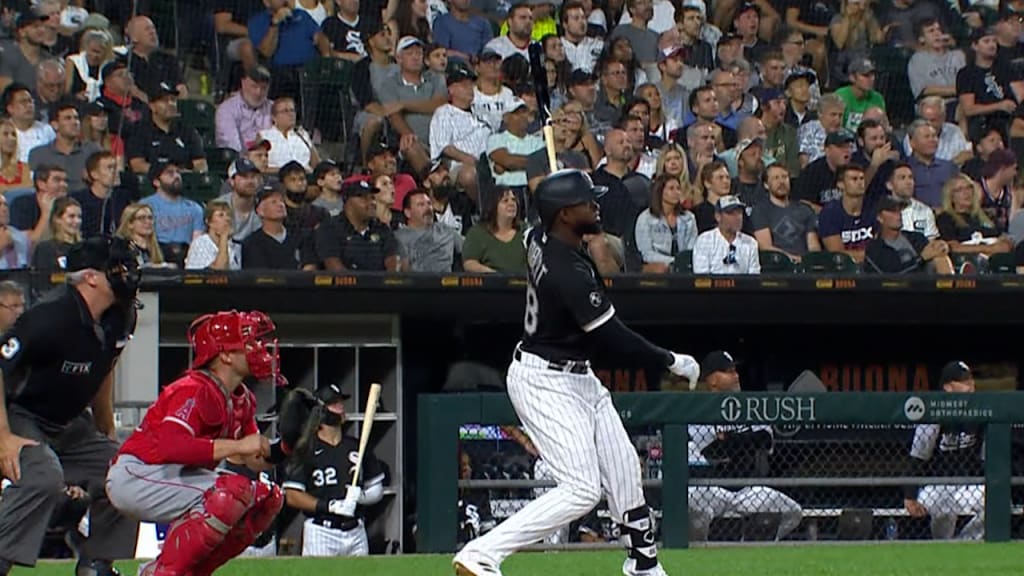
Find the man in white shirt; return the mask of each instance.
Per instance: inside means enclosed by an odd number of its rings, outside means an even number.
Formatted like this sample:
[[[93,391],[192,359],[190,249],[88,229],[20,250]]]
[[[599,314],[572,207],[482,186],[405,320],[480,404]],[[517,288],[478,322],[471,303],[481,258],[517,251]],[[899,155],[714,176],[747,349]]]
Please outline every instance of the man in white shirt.
[[[935,156],[942,160],[947,160],[961,166],[973,156],[972,150],[963,133],[958,125],[946,121],[946,105],[944,99],[939,96],[926,96],[917,103],[917,117],[925,120],[936,129],[939,139],[939,144]],[[905,135],[903,145],[907,155],[912,154],[909,135]]]
[[[516,98],[504,116],[505,131],[489,136],[487,146],[490,165],[497,185],[525,189],[527,183],[526,166],[528,155],[545,146],[543,137],[536,135],[528,135],[527,130],[533,116],[525,102]]]
[[[914,198],[915,181],[913,171],[909,164],[900,161],[893,169],[886,183],[886,187],[890,193],[904,204],[902,214],[903,230],[917,232],[922,234],[930,240],[940,237],[933,210],[922,202]]]
[[[693,248],[693,273],[698,274],[760,274],[761,270],[757,241],[753,237],[741,232],[746,206],[737,196],[728,195],[720,198],[716,205],[715,216],[718,226],[699,235]]]
[[[562,41],[566,58],[572,65],[573,69],[583,70],[587,72],[593,72],[595,63],[603,48],[603,42],[597,38],[587,36],[587,17],[583,4],[577,0],[571,0],[562,7],[561,20],[563,31]]]
[[[452,69],[447,78],[447,84],[449,103],[441,106],[435,111],[430,123],[430,152],[432,160],[436,161],[443,158],[451,160],[450,172],[454,179],[465,184],[470,183],[475,185],[476,177],[476,163],[487,148],[487,139],[491,132],[490,128],[470,111],[474,97],[474,82],[477,76],[466,66],[457,66]]]
[[[531,40],[533,28],[533,12],[530,4],[526,2],[515,4],[508,12],[508,34],[493,39],[485,45],[485,50],[490,49],[501,55],[504,59],[514,54],[520,54],[529,61],[529,55],[528,51]]]
[[[10,117],[17,130],[18,148],[18,161],[28,163],[29,153],[34,148],[48,144],[56,139],[56,133],[51,125],[35,120],[35,103],[30,89],[23,84],[11,83],[3,93],[3,112]]]

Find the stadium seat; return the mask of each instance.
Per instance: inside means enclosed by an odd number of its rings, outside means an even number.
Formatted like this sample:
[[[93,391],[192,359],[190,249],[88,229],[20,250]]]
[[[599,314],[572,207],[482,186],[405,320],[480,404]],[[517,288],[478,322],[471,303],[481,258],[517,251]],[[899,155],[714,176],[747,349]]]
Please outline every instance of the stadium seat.
[[[1014,254],[1012,253],[1002,253],[1000,254],[993,254],[988,258],[989,271],[994,274],[1016,274],[1016,268]]]
[[[181,122],[190,127],[195,128],[203,140],[205,146],[213,146],[215,131],[215,106],[211,103],[205,100],[195,99],[182,99],[178,103]]]
[[[223,181],[209,173],[186,172],[182,172],[182,180],[184,196],[197,202],[202,205],[218,196],[221,185]]]
[[[229,148],[209,148],[205,150],[210,173],[220,176],[226,177],[227,171],[230,165],[240,156],[236,150]]]
[[[678,253],[674,262],[671,267],[671,269],[674,273],[683,274],[692,274],[693,270],[693,254],[692,250],[686,250]]]
[[[11,205],[15,199],[19,198],[19,197],[34,193],[34,188],[21,188],[8,190],[4,193],[4,195],[9,205]]]
[[[805,273],[816,274],[831,274],[835,273],[848,274],[854,274],[860,272],[856,263],[849,255],[839,252],[809,252],[802,257],[802,268]]]
[[[786,274],[794,272],[795,267],[793,262],[786,254],[776,251],[760,251],[759,258],[762,273],[773,273]]]
[[[137,191],[136,198],[144,198],[156,192],[146,173],[125,172],[122,176],[122,180],[126,186]]]

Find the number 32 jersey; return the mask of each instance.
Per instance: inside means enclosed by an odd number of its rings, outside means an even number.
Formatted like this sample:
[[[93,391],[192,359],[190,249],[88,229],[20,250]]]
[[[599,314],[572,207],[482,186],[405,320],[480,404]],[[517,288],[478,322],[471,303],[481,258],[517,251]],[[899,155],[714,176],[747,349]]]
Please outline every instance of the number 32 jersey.
[[[537,227],[528,232],[526,240],[528,267],[528,280],[522,349],[552,361],[587,360],[589,356],[585,335],[601,326],[614,317],[615,310],[605,293],[604,283],[594,263],[585,252],[546,234]]]
[[[344,435],[338,445],[334,446],[317,437],[313,442],[306,463],[301,467],[296,466],[288,475],[286,481],[282,483],[283,488],[303,491],[318,499],[332,500],[346,498],[346,488],[351,482],[359,447],[358,439]],[[364,489],[369,485],[384,481],[384,473],[381,465],[369,449],[364,455],[359,485]]]

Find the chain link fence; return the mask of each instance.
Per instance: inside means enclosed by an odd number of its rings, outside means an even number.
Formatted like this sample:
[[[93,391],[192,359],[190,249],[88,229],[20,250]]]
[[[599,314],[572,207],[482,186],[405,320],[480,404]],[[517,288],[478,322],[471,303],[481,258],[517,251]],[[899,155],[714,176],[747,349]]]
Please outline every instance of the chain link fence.
[[[978,540],[984,538],[984,426],[916,425],[721,426],[697,425],[688,426],[689,485],[684,489],[690,517],[690,544],[786,541]],[[548,465],[531,453],[532,447],[514,427],[464,425],[460,430],[459,545],[488,530],[554,486]],[[629,431],[640,456],[647,500],[658,519],[665,500],[685,497],[683,488],[666,489],[662,484],[663,451],[660,430],[634,429]],[[535,546],[541,548],[615,546],[620,532],[603,501],[595,510]],[[1024,427],[1014,427],[1014,460],[1012,538],[1023,539],[1024,463],[1020,459]]]

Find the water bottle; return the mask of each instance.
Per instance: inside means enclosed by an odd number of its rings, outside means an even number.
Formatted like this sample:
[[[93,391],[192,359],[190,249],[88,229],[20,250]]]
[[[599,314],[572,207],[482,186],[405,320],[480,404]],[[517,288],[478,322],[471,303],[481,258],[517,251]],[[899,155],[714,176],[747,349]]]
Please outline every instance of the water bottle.
[[[200,94],[205,96],[210,94],[210,78],[207,73],[203,73],[200,77]]]
[[[884,536],[886,540],[894,541],[898,539],[898,528],[896,520],[894,518],[890,518],[885,522],[884,529]]]

